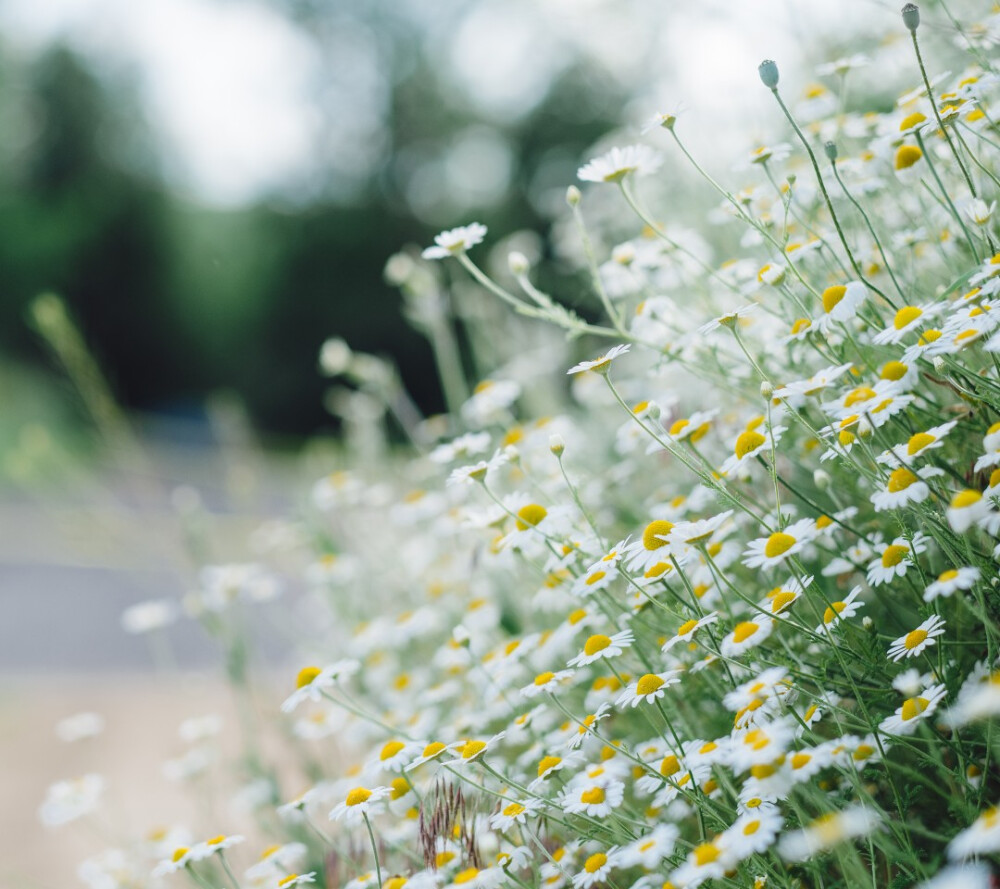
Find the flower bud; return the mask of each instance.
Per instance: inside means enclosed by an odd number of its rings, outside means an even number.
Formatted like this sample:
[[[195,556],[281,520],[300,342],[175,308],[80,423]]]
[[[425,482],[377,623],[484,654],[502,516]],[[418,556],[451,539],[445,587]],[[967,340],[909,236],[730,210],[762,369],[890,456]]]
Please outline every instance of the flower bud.
[[[863,628],[867,631],[872,631],[874,627],[874,623],[873,619],[869,616],[865,616],[862,620],[862,624]]]
[[[838,155],[837,145],[832,141],[827,141],[824,145],[824,151],[826,156],[831,162],[836,160]]]
[[[579,189],[575,185],[571,185],[567,188],[566,195],[566,202],[571,207],[575,207],[579,205],[582,195]]]
[[[769,89],[774,90],[777,88],[779,80],[779,72],[776,63],[772,60],[763,60],[758,67],[758,73],[763,84]]]
[[[760,394],[765,399],[770,399],[774,392],[774,386],[772,382],[768,380],[763,380],[760,385]]]
[[[920,22],[920,14],[919,7],[913,3],[908,3],[902,7],[901,11],[903,22],[906,28],[911,32],[915,32],[919,26]]]
[[[947,364],[942,356],[934,356],[932,362],[935,372],[942,373],[946,370]]]
[[[869,438],[873,433],[873,427],[869,419],[863,416],[858,422],[857,427],[857,431],[858,437],[865,439]]]
[[[562,436],[558,434],[552,434],[549,439],[549,449],[557,458],[561,456],[565,449],[565,443]]]
[[[508,267],[512,274],[516,276],[521,276],[527,274],[530,269],[530,263],[527,257],[522,253],[518,251],[512,251],[508,256]]]
[[[503,450],[503,454],[507,461],[513,465],[518,465],[520,461],[520,451],[513,445],[507,445]]]
[[[817,468],[813,474],[814,483],[819,490],[827,490],[831,483],[832,479],[829,473],[823,469]]]
[[[469,647],[471,640],[471,635],[468,629],[463,624],[457,624],[452,631],[452,640],[458,645],[465,648]]]
[[[661,414],[660,406],[655,402],[650,402],[646,410],[646,415],[650,418],[655,420],[659,418]]]

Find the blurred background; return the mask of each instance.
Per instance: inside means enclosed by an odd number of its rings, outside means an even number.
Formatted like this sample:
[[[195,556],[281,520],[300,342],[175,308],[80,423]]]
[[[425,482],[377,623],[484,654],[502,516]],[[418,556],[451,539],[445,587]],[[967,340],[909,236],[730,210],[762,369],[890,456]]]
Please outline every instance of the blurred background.
[[[335,468],[339,427],[317,359],[323,340],[340,336],[354,349],[391,357],[417,408],[428,416],[445,408],[428,346],[405,318],[398,293],[382,278],[387,257],[408,245],[423,247],[442,229],[478,220],[490,226],[490,242],[512,237],[545,256],[545,241],[579,165],[599,149],[644,139],[668,155],[661,177],[672,218],[700,223],[715,200],[699,190],[660,133],[639,137],[641,125],[658,111],[684,109],[678,127],[711,171],[735,188],[734,162],[783,129],[755,71],[762,57],[777,58],[792,97],[804,96],[819,63],[901,39],[897,4],[867,0],[704,0],[695,4],[629,0],[0,0],[0,672],[0,785],[7,791],[0,831],[16,854],[0,860],[0,884],[45,887],[76,885],[73,851],[40,832],[34,812],[50,781],[87,770],[119,771],[121,787],[156,773],[193,701],[219,700],[207,678],[193,691],[150,676],[157,657],[145,640],[121,632],[121,611],[141,600],[181,597],[204,562],[248,559],[248,542],[261,523],[294,510],[311,481]],[[52,734],[57,719],[88,708],[103,709],[110,727],[98,762],[68,751]],[[180,625],[169,630],[171,657],[186,680],[217,661],[211,641]],[[888,104],[899,84],[864,68],[857,102]],[[192,521],[206,530],[201,551],[184,536]],[[264,657],[287,658],[286,647],[273,640]]]

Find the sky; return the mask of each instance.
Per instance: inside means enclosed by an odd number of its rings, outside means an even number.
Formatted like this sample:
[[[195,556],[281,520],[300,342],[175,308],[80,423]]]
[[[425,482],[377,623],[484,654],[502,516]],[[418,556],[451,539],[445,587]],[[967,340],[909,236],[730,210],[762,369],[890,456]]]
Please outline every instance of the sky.
[[[377,145],[380,116],[385,106],[388,85],[381,81],[375,36],[348,24],[323,50],[339,65],[323,66],[315,40],[278,12],[280,5],[249,0],[0,0],[0,34],[8,44],[28,53],[60,38],[103,65],[133,71],[145,113],[166,150],[167,174],[177,189],[206,204],[235,208],[272,193],[301,191],[323,164],[340,164],[345,181],[364,174],[371,157],[356,146]],[[765,57],[802,59],[802,49],[863,23],[897,25],[896,6],[871,0],[703,0],[695,4],[645,0],[451,0],[397,0],[417,20],[427,18],[426,38],[442,41],[441,65],[487,119],[508,120],[527,108],[570,55],[581,53],[598,61],[613,76],[637,87],[636,121],[664,107],[683,105],[691,114],[706,146],[741,135],[748,144],[774,126],[767,97],[756,78],[756,64]],[[484,128],[455,147],[449,172],[459,186],[481,159],[497,180],[474,178],[466,186],[501,189],[505,147]],[[320,77],[343,111],[333,134],[324,129],[310,98]]]

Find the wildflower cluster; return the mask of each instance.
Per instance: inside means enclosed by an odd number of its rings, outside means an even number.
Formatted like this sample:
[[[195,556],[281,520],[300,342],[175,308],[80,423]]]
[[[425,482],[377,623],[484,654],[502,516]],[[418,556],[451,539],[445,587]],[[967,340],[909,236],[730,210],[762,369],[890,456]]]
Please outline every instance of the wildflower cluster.
[[[259,823],[278,843],[237,885],[286,886],[305,880],[346,887],[523,887],[870,886],[985,887],[1000,844],[1000,789],[992,724],[1000,712],[1000,502],[1000,265],[994,211],[998,180],[997,80],[987,56],[998,17],[962,33],[965,69],[930,80],[921,51],[919,11],[907,4],[901,23],[912,86],[888,112],[842,110],[850,71],[880,61],[857,56],[824,66],[802,102],[786,105],[778,65],[765,61],[759,73],[786,141],[749,150],[733,192],[703,172],[682,141],[677,114],[659,114],[645,144],[615,149],[582,165],[554,246],[586,270],[599,311],[570,310],[535,284],[531,260],[511,253],[508,277],[472,260],[489,234],[479,223],[443,232],[422,256],[394,256],[386,273],[404,289],[413,316],[432,336],[454,411],[413,431],[419,453],[400,469],[359,464],[321,479],[285,550],[299,554],[309,538],[319,545],[302,574],[310,590],[313,663],[303,667],[282,705],[297,746],[308,745],[300,791],[257,763]],[[474,298],[467,280],[520,315],[510,361],[466,394],[454,345],[443,331],[443,276],[453,274],[455,298]],[[717,197],[713,237],[661,220],[667,208],[647,209],[637,183],[655,180],[667,160],[700,173]],[[273,588],[247,567],[217,575],[203,605],[212,618]],[[203,883],[228,840],[218,838],[164,852],[157,874],[181,871]],[[552,367],[561,345],[537,332],[542,323],[597,344],[582,362]],[[48,821],[68,820],[96,790],[83,784],[59,789],[42,812]],[[563,377],[572,397],[532,410],[554,378]],[[392,380],[379,390],[405,427]],[[739,245],[736,258],[713,251],[714,241]],[[483,357],[505,354],[503,343],[483,341]],[[338,369],[358,359],[338,346]]]

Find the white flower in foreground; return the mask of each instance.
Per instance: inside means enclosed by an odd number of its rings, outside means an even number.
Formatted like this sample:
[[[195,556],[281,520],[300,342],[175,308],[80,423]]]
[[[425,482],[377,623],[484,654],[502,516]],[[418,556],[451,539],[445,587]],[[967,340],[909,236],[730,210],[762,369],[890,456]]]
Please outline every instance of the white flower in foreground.
[[[855,615],[864,603],[857,600],[862,590],[862,586],[855,586],[844,600],[832,602],[826,608],[823,615],[823,622],[815,628],[815,632],[820,633],[833,628],[841,622]]]
[[[680,683],[681,670],[672,670],[667,672],[645,674],[635,682],[629,685],[625,692],[617,699],[617,705],[623,708],[627,706],[635,707],[642,703],[651,703],[663,697],[668,687]]]
[[[663,160],[654,150],[644,145],[632,145],[622,148],[614,147],[606,154],[592,160],[577,170],[577,177],[583,181],[612,183],[619,182],[629,174],[645,175],[657,171]]]
[[[966,591],[970,589],[978,582],[980,575],[979,568],[964,566],[957,569],[950,569],[940,574],[937,580],[928,585],[923,595],[924,601],[930,602],[939,597],[949,597],[957,591]]]
[[[308,883],[314,883],[316,871],[301,875],[292,873],[280,879],[277,883],[277,889],[286,889]]]
[[[978,226],[985,226],[990,222],[996,208],[996,201],[992,201],[988,206],[982,199],[977,198],[970,201],[968,205],[964,208],[969,219]]]
[[[45,799],[39,810],[39,818],[45,826],[56,826],[68,823],[95,811],[99,804],[105,787],[105,780],[101,775],[90,773],[77,778],[61,781],[50,786]]]
[[[880,723],[879,730],[884,733],[899,735],[908,735],[913,733],[921,720],[930,717],[947,694],[944,684],[938,684],[930,687],[915,696],[906,699],[893,715],[889,716]]]
[[[993,806],[984,812],[967,828],[955,836],[948,847],[948,857],[953,860],[959,860],[975,856],[993,853],[1000,850],[1000,806]]]
[[[435,245],[424,249],[422,256],[426,259],[441,259],[457,255],[482,242],[487,232],[487,227],[479,223],[472,223],[466,226],[453,228],[442,232],[435,237]]]
[[[588,889],[596,884],[604,882],[618,863],[619,856],[616,852],[616,847],[613,847],[606,852],[597,852],[589,856],[585,861],[582,870],[574,876],[572,882],[574,889]]]
[[[803,861],[846,840],[868,835],[879,826],[879,817],[872,811],[862,806],[855,805],[838,812],[831,812],[817,818],[806,827],[783,836],[778,847],[781,855],[790,861]]]
[[[522,801],[512,801],[502,806],[502,809],[490,817],[490,827],[495,830],[503,832],[508,830],[515,824],[524,825],[529,817],[533,817],[540,809],[543,803],[535,798]]]
[[[361,822],[365,816],[379,809],[382,801],[390,794],[391,788],[383,786],[376,787],[371,789],[360,786],[350,790],[343,801],[339,803],[330,811],[329,818],[336,821],[343,820],[349,824]]]
[[[581,667],[603,658],[615,657],[621,655],[625,648],[629,648],[634,640],[632,630],[623,630],[611,636],[600,634],[591,635],[586,641],[582,651],[568,662],[568,666],[575,667]]]
[[[595,359],[578,363],[568,370],[566,374],[575,374],[590,370],[600,373],[606,373],[612,361],[616,358],[628,352],[631,347],[627,344],[620,344],[611,348],[609,351]]]
[[[616,780],[605,780],[599,783],[583,782],[574,784],[566,789],[559,803],[567,814],[581,814],[597,818],[606,817],[614,809],[621,805],[624,795],[624,784]]]
[[[950,527],[957,533],[962,534],[974,524],[987,517],[991,511],[991,505],[980,492],[973,489],[966,489],[954,495],[945,513]]]
[[[928,647],[936,644],[936,637],[945,634],[945,620],[939,616],[935,615],[923,622],[920,626],[894,641],[888,651],[887,656],[892,660],[897,662],[905,658],[918,656]]]
[[[793,523],[782,530],[774,532],[765,538],[760,538],[750,542],[744,554],[743,564],[750,568],[771,568],[799,552],[816,536],[815,520],[806,518]]]
[[[986,864],[977,863],[965,863],[948,867],[940,871],[930,880],[921,883],[914,889],[991,889],[993,882],[990,869]]]

